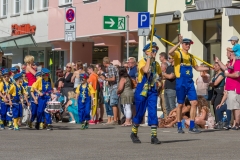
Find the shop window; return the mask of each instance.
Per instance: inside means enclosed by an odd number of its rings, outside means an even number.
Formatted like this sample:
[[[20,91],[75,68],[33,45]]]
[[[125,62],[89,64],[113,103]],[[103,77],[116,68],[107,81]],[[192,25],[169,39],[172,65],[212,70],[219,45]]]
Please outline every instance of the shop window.
[[[221,30],[222,26],[222,20],[220,19],[215,19],[217,20],[213,20],[205,21],[205,43],[210,43],[221,42],[221,36],[222,28]]]
[[[42,4],[41,5],[43,9],[46,8],[48,8],[48,0],[42,0]]]
[[[2,0],[1,3],[2,1],[1,6],[1,17],[7,16],[8,8],[8,0]]]
[[[180,23],[175,23],[177,24],[167,24],[166,29],[166,34],[167,32],[166,38],[168,41],[174,44],[177,44],[178,42],[178,36],[180,28]],[[167,52],[173,47],[169,45],[167,43],[166,46],[167,44],[166,48],[166,52]]]
[[[28,0],[28,11],[33,11],[34,9],[34,0]]]
[[[98,46],[100,47],[94,47],[93,50],[92,60],[92,64],[95,64],[102,63],[102,61],[104,57],[108,57],[108,47],[102,47]]]
[[[129,57],[135,57],[138,62],[138,44],[129,44]],[[124,49],[123,58],[122,56],[123,61],[127,61],[127,46],[125,43],[124,48]]]
[[[20,14],[21,8],[21,0],[15,0],[15,11],[14,9],[15,13],[16,14]]]

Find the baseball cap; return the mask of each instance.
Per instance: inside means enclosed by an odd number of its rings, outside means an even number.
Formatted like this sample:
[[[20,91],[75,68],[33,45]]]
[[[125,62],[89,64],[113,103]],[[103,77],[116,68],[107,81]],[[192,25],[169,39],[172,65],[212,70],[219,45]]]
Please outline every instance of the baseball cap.
[[[188,43],[193,44],[194,43],[191,39],[185,38],[183,39],[183,43]]]
[[[240,39],[236,36],[232,36],[228,41],[238,41]]]

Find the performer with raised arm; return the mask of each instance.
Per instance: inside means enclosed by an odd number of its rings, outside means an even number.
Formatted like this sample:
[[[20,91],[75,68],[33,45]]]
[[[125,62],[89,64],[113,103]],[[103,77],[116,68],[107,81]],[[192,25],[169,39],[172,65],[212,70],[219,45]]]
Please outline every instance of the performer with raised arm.
[[[178,132],[179,133],[184,133],[181,122],[182,118],[182,109],[184,101],[186,97],[187,96],[191,103],[190,120],[189,134],[190,133],[200,133],[201,131],[196,128],[194,120],[195,120],[197,104],[197,94],[194,85],[193,76],[193,72],[192,68],[193,68],[197,71],[205,71],[210,69],[202,66],[198,66],[196,61],[193,56],[188,53],[190,47],[193,43],[194,42],[190,39],[186,38],[183,39],[181,35],[179,35],[179,43],[170,49],[169,54],[170,55],[174,58],[174,69],[176,77],[176,86],[177,104],[178,102],[177,110]],[[182,49],[181,50],[177,50],[180,45],[182,45]]]
[[[148,109],[148,125],[151,126],[151,144],[158,144],[162,143],[158,140],[157,135],[157,130],[158,120],[157,113],[158,83],[161,72],[159,63],[155,61],[155,57],[158,50],[158,45],[154,42],[150,42],[152,43],[152,50],[150,50],[150,46],[151,44],[147,44],[143,49],[143,53],[144,51],[147,56],[146,58],[139,61],[138,68],[138,82],[135,93],[134,98],[135,96],[136,113],[135,117],[133,119],[133,123],[132,132],[130,137],[131,137],[133,143],[141,143],[137,135],[138,131],[139,124],[141,124],[147,107]]]

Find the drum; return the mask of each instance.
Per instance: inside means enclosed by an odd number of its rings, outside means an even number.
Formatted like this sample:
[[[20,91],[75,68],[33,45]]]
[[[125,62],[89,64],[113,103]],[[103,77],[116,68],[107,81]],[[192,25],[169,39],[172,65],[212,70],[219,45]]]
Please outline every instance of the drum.
[[[47,106],[46,110],[49,112],[56,112],[60,111],[62,107],[60,102],[54,101],[49,101],[51,102],[47,102]]]

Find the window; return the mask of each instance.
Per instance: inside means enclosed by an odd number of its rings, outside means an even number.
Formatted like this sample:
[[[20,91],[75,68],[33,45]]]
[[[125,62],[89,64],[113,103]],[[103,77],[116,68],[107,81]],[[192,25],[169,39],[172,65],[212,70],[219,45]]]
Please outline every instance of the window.
[[[48,0],[42,0],[42,8],[48,8]]]
[[[28,11],[33,11],[34,9],[34,0],[28,0]]]
[[[174,44],[177,44],[178,42],[178,36],[180,28],[180,24],[178,23],[174,23],[176,24],[167,24],[166,27],[166,31],[167,35],[166,36],[167,40]],[[165,45],[167,45],[166,49],[166,53],[167,52],[173,47],[167,44]]]
[[[70,3],[72,3],[72,0],[65,0],[65,4]]]
[[[15,0],[15,14],[19,14],[21,9],[21,0]]]
[[[0,6],[2,6],[1,10],[2,8],[1,16],[4,17],[2,16],[7,16],[8,2],[8,0],[2,0],[2,5]]]

